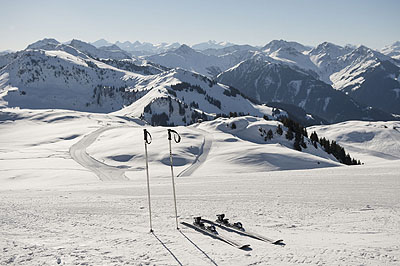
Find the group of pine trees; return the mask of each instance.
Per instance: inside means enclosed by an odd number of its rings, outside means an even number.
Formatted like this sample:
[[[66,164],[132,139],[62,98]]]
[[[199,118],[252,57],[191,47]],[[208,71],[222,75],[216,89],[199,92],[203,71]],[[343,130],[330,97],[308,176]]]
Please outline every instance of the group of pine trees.
[[[324,137],[319,139],[315,131],[311,134],[313,137],[313,139],[317,139],[315,141],[319,142],[322,147],[324,147],[325,151],[329,154],[332,154],[336,158],[342,163],[348,165],[360,165],[361,163],[360,161],[350,157],[351,156],[347,153],[346,155],[345,149],[338,144],[334,141],[330,141]]]
[[[260,133],[261,137],[264,137],[264,140],[267,141],[272,139],[273,137],[273,132],[270,128],[267,132],[265,129],[261,128],[259,128]],[[279,135],[278,131],[277,132]]]
[[[335,141],[330,141],[325,138],[319,138],[315,131],[310,135],[310,139],[315,148],[318,148],[317,142],[321,145],[328,154],[331,154],[342,163],[348,165],[360,165],[361,163],[360,161],[350,157],[348,153],[346,155],[345,149],[341,146]],[[288,130],[285,136],[289,140],[295,138],[294,145],[294,149],[301,151],[301,147],[306,148],[306,144],[304,141],[304,137],[308,137],[308,133],[306,129],[298,123],[286,117],[282,117],[280,120],[283,124]]]
[[[287,117],[281,117],[280,120],[284,126],[288,128],[288,130],[285,135],[285,136],[288,140],[292,140],[294,137],[294,149],[301,151],[303,147],[304,148],[308,148],[304,140],[304,137],[308,138],[308,134],[306,129],[303,126]]]

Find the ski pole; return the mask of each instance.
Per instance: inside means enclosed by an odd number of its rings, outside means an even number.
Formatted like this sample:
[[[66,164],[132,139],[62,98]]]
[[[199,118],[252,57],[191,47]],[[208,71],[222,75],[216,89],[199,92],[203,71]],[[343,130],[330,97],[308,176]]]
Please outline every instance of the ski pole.
[[[170,154],[170,162],[172,179],[172,183],[174,200],[175,213],[176,223],[176,228],[179,229],[178,222],[177,208],[176,197],[175,185],[173,167],[172,150],[171,146],[172,134],[174,134],[174,139],[175,143],[179,143],[181,141],[181,137],[180,136],[175,130],[169,129],[168,130],[168,135]]]
[[[145,129],[144,130],[144,139],[145,149],[146,165],[147,183],[148,200],[149,210],[149,218],[150,228],[150,232],[153,232],[152,226],[151,211],[151,205],[150,194],[149,175],[148,162],[148,158],[147,145],[151,143],[152,142],[152,138],[149,132]]]

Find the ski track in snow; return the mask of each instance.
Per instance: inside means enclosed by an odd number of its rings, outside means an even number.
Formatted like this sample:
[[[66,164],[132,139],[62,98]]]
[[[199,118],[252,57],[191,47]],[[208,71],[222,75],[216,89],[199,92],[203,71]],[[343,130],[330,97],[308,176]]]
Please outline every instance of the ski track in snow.
[[[192,175],[206,160],[209,153],[211,149],[213,140],[213,136],[207,132],[203,130],[198,129],[197,128],[198,132],[204,133],[203,134],[204,139],[202,145],[196,158],[192,165],[185,169],[176,176],[178,177],[183,177]]]
[[[85,136],[79,141],[70,147],[69,151],[71,156],[75,161],[93,172],[98,176],[100,180],[104,181],[117,180],[125,180],[129,179],[125,176],[125,170],[120,169],[117,167],[110,166],[99,161],[90,156],[86,151],[86,148],[92,144],[103,132],[120,127],[103,127]]]
[[[90,145],[94,143],[101,134],[109,130],[120,128],[125,128],[126,126],[107,126],[96,130],[83,137],[80,141],[71,146],[69,151],[72,158],[78,163],[96,174],[100,180],[104,181],[117,180],[125,180],[129,179],[125,175],[125,170],[119,168],[114,166],[111,166],[97,160],[88,154],[86,150]],[[213,139],[212,135],[201,129],[194,130],[203,134],[204,139],[202,145],[196,158],[192,164],[177,175],[177,177],[186,177],[192,175],[205,161],[211,149]]]
[[[120,135],[123,140],[115,141],[122,146],[137,147],[137,152],[143,153],[143,139],[136,138],[127,144],[128,138],[141,135],[142,127],[128,134],[119,129],[104,137],[103,141],[95,142],[105,131],[136,125],[110,116],[81,114],[72,120],[70,112],[47,112],[43,115],[37,111],[30,113],[31,120],[9,119],[0,124],[0,211],[0,265],[297,265],[301,264],[326,265],[399,265],[400,253],[399,237],[400,203],[399,160],[383,160],[378,164],[283,171],[248,171],[241,174],[220,165],[212,166],[209,174],[202,173],[207,164],[201,165],[202,161],[221,160],[213,154],[222,146],[216,147],[226,136],[190,129],[181,131],[191,137],[177,154],[198,159],[184,171],[192,176],[176,179],[177,205],[179,220],[189,222],[196,216],[212,219],[219,213],[225,213],[232,223],[239,221],[249,230],[271,238],[282,238],[286,246],[277,246],[232,233],[220,231],[236,241],[251,245],[251,250],[243,251],[187,228],[176,230],[170,178],[163,175],[151,175],[152,216],[154,234],[149,233],[147,192],[144,169],[127,182],[120,182],[131,169],[107,166],[86,154],[95,145],[113,145],[106,141]],[[164,158],[166,154],[165,128],[154,129],[155,140],[164,138],[152,146],[153,157]],[[113,155],[136,155],[122,149]],[[189,146],[196,144],[197,153],[187,153]],[[106,157],[110,155],[99,150],[91,154]],[[227,148],[238,143],[228,141],[222,147]],[[97,181],[91,171],[102,177],[103,182]],[[168,170],[164,164],[159,163],[157,167]],[[87,135],[74,144],[83,134]],[[202,134],[190,134],[192,130]],[[132,163],[141,164],[133,158]]]

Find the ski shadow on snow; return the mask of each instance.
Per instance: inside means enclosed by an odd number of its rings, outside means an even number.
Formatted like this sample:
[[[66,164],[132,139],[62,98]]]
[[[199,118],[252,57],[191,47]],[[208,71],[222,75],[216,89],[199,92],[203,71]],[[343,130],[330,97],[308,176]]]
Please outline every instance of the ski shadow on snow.
[[[154,232],[155,231],[151,232],[154,236],[162,245],[171,255],[176,261],[179,265],[183,266],[183,265],[171,250],[166,246],[164,242],[160,241],[162,240],[160,239],[159,238]]]
[[[214,265],[218,266],[218,264],[210,257],[209,256],[209,255],[198,246],[187,236],[180,230],[178,231],[192,244],[207,257]]]

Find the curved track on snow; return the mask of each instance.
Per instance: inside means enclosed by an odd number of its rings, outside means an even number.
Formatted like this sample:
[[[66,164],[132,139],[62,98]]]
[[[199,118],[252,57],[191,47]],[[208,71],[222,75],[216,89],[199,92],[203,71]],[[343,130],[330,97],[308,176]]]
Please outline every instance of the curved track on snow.
[[[103,181],[122,180],[129,180],[125,175],[125,170],[114,166],[111,166],[97,160],[89,155],[86,150],[90,145],[94,143],[97,138],[104,132],[113,129],[117,128],[121,128],[121,126],[104,127],[96,130],[83,137],[81,140],[71,146],[69,152],[72,158],[78,163],[89,170],[93,172],[97,175],[99,179]],[[195,130],[203,133],[203,142],[198,154],[193,163],[188,167],[179,173],[176,177],[186,176],[190,176],[205,162],[208,155],[211,149],[213,138],[209,133],[199,129]]]
[[[103,163],[97,160],[92,157],[86,152],[86,148],[92,144],[96,140],[98,136],[104,132],[113,129],[120,128],[116,126],[114,127],[104,127],[92,132],[85,136],[79,141],[70,147],[69,152],[72,158],[78,163],[84,167],[90,170],[96,174],[100,180],[104,181],[119,180],[125,180],[129,179],[125,176],[125,170],[112,166]]]
[[[204,137],[202,145],[196,158],[192,164],[187,168],[180,172],[177,176],[178,177],[190,176],[191,175],[205,162],[208,155],[211,149],[213,139],[212,135],[207,132],[203,130],[197,129],[197,131],[199,131],[203,133],[203,137]]]

